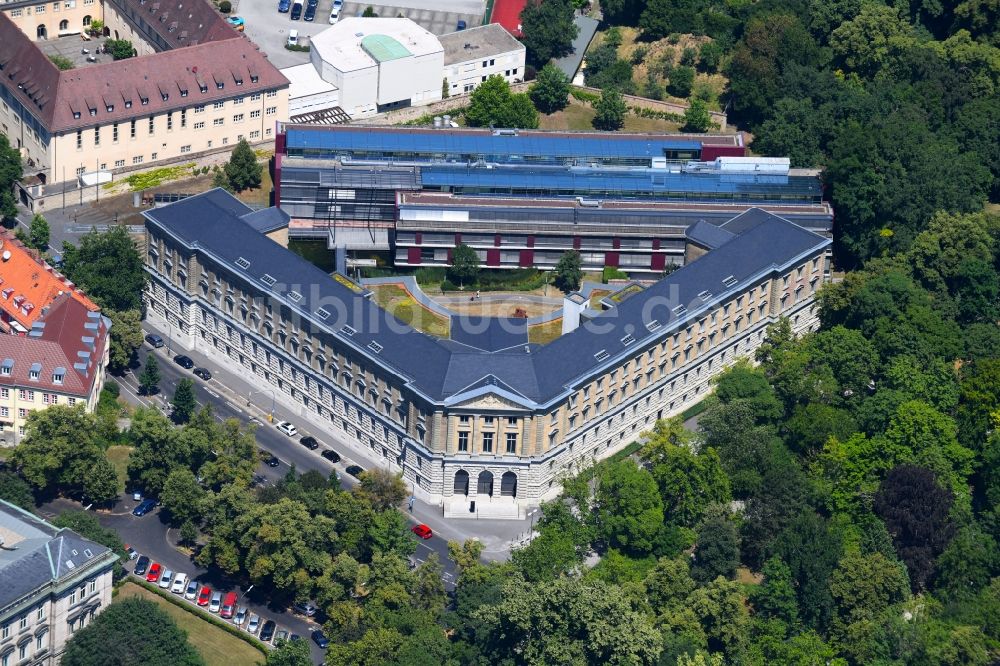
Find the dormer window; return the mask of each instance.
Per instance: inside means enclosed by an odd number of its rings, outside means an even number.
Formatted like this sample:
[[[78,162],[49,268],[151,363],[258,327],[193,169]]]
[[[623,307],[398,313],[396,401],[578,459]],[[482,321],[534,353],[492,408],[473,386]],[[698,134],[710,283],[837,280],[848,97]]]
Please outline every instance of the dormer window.
[[[142,97],[140,98],[141,102],[141,105],[146,106],[144,105],[148,105],[149,101],[149,98],[147,97]]]
[[[255,75],[256,74],[251,74],[251,82],[254,83],[258,83],[259,81],[259,76]]]
[[[110,113],[114,111],[114,105],[112,104],[108,104],[106,107],[106,112]]]
[[[41,368],[41,363],[36,362],[30,367],[29,372],[29,380],[34,381],[38,381],[40,376]]]
[[[163,102],[168,101],[169,95],[169,93],[164,92],[160,94]]]
[[[80,119],[81,117],[81,113],[78,111],[73,111],[73,118],[76,119]]]
[[[89,110],[89,115],[93,117],[94,116],[96,116],[97,112],[97,110],[93,108],[92,108],[90,109]]]
[[[217,85],[217,89],[220,90],[224,89],[224,82],[219,81],[216,85]]]
[[[52,376],[52,384],[62,385],[64,381],[64,374],[59,372],[55,372]]]
[[[203,83],[199,83],[199,89],[201,93],[206,93],[208,92],[208,88],[207,84]]]
[[[6,358],[0,366],[0,375],[6,376],[10,376],[12,373],[12,369],[14,365],[14,360],[10,358]]]

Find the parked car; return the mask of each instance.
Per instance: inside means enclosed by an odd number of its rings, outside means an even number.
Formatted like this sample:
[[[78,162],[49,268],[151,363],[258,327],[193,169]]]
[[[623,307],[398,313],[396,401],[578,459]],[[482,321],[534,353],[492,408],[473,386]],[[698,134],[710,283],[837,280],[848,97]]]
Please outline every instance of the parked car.
[[[340,462],[341,458],[339,454],[333,450],[329,449],[325,449],[320,455],[331,462],[335,463]]]
[[[270,467],[278,467],[280,464],[280,460],[276,456],[272,455],[266,460],[265,459],[265,464]]]
[[[241,627],[246,622],[248,611],[246,607],[240,606],[237,610],[233,618],[233,622],[237,627]]]
[[[346,472],[358,479],[365,470],[358,465],[351,465],[346,468]]]
[[[195,600],[198,594],[199,586],[199,582],[195,580],[191,580],[187,585],[186,591],[184,593],[184,598],[188,600]]]
[[[289,0],[279,0],[278,9],[279,13],[286,13],[290,10],[291,1]]]
[[[293,437],[297,435],[297,429],[291,422],[283,421],[278,423],[276,427],[282,432],[288,436]]]
[[[152,347],[157,348],[162,348],[165,343],[161,336],[154,334],[146,334],[145,339]]]
[[[158,563],[153,563],[150,567],[147,573],[146,578],[147,582],[155,583],[159,580],[162,570],[162,566]]]
[[[319,445],[318,441],[312,436],[305,436],[300,439],[300,444],[312,450],[316,450]]]
[[[177,573],[174,578],[171,588],[171,592],[175,594],[183,594],[187,586],[188,578],[186,573]]]
[[[164,569],[162,573],[159,581],[158,586],[163,589],[169,589],[173,580],[174,572],[168,569]]]
[[[208,586],[203,586],[200,591],[198,596],[197,603],[200,606],[207,606],[210,600],[212,592]]]
[[[338,20],[341,8],[335,2],[331,9],[328,20],[329,24],[334,24]]]
[[[245,22],[243,18],[238,16],[229,16],[226,21],[237,30],[241,32],[245,31]]]
[[[132,511],[133,516],[141,517],[153,510],[157,504],[156,500],[150,499],[145,499]]]
[[[194,367],[194,363],[192,359],[185,355],[179,354],[174,357],[173,361],[177,364],[186,369],[190,369]]]
[[[290,16],[291,20],[300,20],[303,9],[303,4],[302,0],[293,0]],[[291,38],[291,32],[290,35]]]
[[[467,28],[467,24],[465,20],[458,20],[457,23],[456,27],[456,31],[461,31],[466,29]]]
[[[293,609],[296,612],[311,618],[316,614],[317,608],[312,602],[303,602],[294,604]]]
[[[236,607],[238,596],[235,592],[228,592],[223,599],[220,613],[220,617],[227,619],[229,619],[233,617]]]
[[[428,526],[424,524],[418,524],[411,528],[411,531],[419,537],[426,540],[432,538],[433,534],[432,529]]]
[[[198,367],[193,370],[193,374],[205,381],[211,380],[212,376],[210,371],[202,367]]]
[[[317,9],[317,5],[309,3],[306,8],[303,15],[303,19],[308,22],[314,21]]]
[[[141,502],[143,498],[142,493],[140,490],[135,490],[132,495],[132,499],[137,502]]]
[[[272,620],[268,620],[262,625],[259,637],[259,639],[264,642],[270,642],[274,636],[276,628],[276,623]]]
[[[319,648],[326,650],[329,644],[329,641],[325,635],[322,630],[318,630],[311,631],[311,636],[312,640],[316,643]]]
[[[294,29],[290,30],[286,42],[286,46],[298,46],[299,42],[298,37],[298,31]],[[295,6],[301,11],[301,3]]]
[[[246,627],[246,631],[253,635],[256,635],[260,627],[260,618],[257,614],[253,613],[250,616],[250,617]]]
[[[214,613],[218,613],[221,608],[223,595],[221,591],[215,591],[212,595],[210,600],[209,607],[209,612]]]
[[[128,557],[128,560],[135,560],[139,557],[139,553],[133,548],[129,544],[125,544],[125,551]]]
[[[137,558],[133,573],[139,576],[143,576],[147,573],[150,562],[150,558],[143,555]]]

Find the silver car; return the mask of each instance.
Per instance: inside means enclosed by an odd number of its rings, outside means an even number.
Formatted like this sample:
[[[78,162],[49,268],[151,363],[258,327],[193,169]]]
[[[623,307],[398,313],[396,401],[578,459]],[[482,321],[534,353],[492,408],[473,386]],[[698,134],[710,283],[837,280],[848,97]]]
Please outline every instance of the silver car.
[[[246,607],[242,606],[239,606],[233,618],[233,622],[237,627],[241,627],[246,621],[248,612]]]
[[[250,634],[255,635],[257,634],[260,627],[260,617],[256,614],[251,614],[246,629]]]
[[[217,613],[220,611],[222,600],[222,592],[216,590],[212,595],[209,606],[209,611],[212,613]]]
[[[193,580],[188,583],[186,590],[184,594],[184,598],[190,600],[195,600],[200,589],[200,585],[198,581]]]
[[[158,584],[159,588],[168,589],[173,581],[174,572],[168,569],[164,569]]]

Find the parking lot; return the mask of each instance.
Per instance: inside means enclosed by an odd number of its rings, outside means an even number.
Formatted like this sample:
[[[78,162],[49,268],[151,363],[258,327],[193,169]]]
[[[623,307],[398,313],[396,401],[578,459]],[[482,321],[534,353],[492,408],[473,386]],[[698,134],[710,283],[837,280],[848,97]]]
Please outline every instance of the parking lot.
[[[232,13],[245,19],[245,32],[264,52],[275,66],[280,69],[304,63],[309,61],[309,53],[289,51],[285,47],[289,31],[293,29],[298,31],[300,43],[307,46],[310,37],[329,27],[329,17],[333,0],[319,0],[314,22],[291,20],[291,13],[278,13],[278,0],[234,0]],[[431,32],[439,35],[454,32],[459,20],[464,20],[468,27],[480,26],[485,9],[484,0],[435,0],[431,9],[426,0],[392,0],[392,4],[345,2],[340,16],[359,16],[370,4],[379,16],[386,17],[406,16]]]

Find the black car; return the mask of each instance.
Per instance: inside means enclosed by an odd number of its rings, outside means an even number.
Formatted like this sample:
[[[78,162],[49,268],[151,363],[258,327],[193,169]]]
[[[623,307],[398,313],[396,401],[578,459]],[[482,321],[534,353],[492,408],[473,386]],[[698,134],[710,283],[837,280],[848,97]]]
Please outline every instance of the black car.
[[[325,449],[321,454],[322,457],[334,463],[339,462],[341,458],[338,453],[329,449]]]
[[[161,348],[164,346],[164,342],[161,336],[154,334],[146,334],[145,339],[152,347],[157,348]]]
[[[365,470],[361,467],[357,465],[351,465],[346,468],[346,472],[354,477],[359,478],[360,476]]]
[[[305,436],[300,439],[300,443],[311,450],[315,450],[319,447],[319,443],[314,437],[310,436]]]
[[[211,380],[212,376],[211,372],[204,368],[198,367],[193,370],[193,374],[202,379],[206,381]]]
[[[150,563],[150,557],[143,555],[137,559],[133,572],[137,575],[141,576],[146,574]]]
[[[263,625],[259,635],[259,639],[264,642],[270,642],[275,634],[276,624],[273,620],[268,620]]]
[[[317,9],[317,5],[313,4],[309,4],[306,8],[303,17],[304,21],[314,21]]]
[[[314,642],[322,649],[328,649],[329,641],[325,635],[321,630],[315,630],[311,632],[311,637]]]
[[[192,359],[185,355],[176,355],[173,360],[177,364],[186,369],[190,369],[194,367],[194,363]]]
[[[150,499],[145,499],[132,511],[133,516],[141,517],[153,510],[157,504],[156,500]]]

